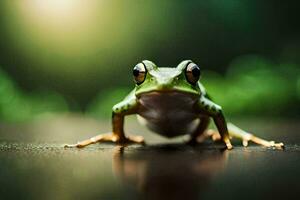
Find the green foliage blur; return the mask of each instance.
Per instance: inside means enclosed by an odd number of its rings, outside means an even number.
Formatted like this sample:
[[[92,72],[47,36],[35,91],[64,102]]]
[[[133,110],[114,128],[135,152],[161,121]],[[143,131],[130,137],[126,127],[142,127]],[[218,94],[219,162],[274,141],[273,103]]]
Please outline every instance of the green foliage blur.
[[[50,115],[56,113],[65,112],[69,109],[63,97],[54,92],[50,91],[44,91],[36,92],[31,94],[27,94],[23,92],[18,88],[7,74],[0,69],[0,116],[2,121],[19,122],[31,120],[35,118]]]
[[[300,32],[298,8],[300,4],[296,1],[260,0],[226,0],[181,1],[163,2],[156,0],[144,2],[136,1],[125,2],[119,1],[50,0],[2,0],[0,4],[0,121],[21,122],[55,114],[70,112],[80,112],[96,118],[108,118],[111,114],[111,107],[125,97],[134,87],[131,71],[133,66],[144,59],[152,60],[160,67],[174,67],[183,59],[191,59],[203,68],[202,82],[213,99],[224,108],[226,115],[235,116],[299,117],[300,89]]]

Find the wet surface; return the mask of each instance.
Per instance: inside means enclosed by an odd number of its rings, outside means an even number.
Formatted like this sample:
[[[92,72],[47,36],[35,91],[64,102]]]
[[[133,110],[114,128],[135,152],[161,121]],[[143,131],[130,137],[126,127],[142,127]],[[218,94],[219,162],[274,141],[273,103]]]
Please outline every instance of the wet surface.
[[[45,140],[45,136],[33,137],[35,142],[23,141],[14,136],[16,129],[2,126],[2,131],[9,129],[12,133],[10,138],[3,133],[0,142],[0,186],[1,199],[115,199],[215,199],[219,198],[232,199],[280,199],[299,198],[300,156],[299,124],[292,124],[268,122],[254,128],[260,132],[271,127],[277,127],[268,137],[279,138],[287,144],[285,150],[271,149],[253,145],[246,148],[242,147],[238,141],[234,142],[235,148],[230,151],[224,151],[222,146],[210,142],[193,147],[185,145],[182,141],[173,141],[168,143],[158,138],[148,138],[152,143],[145,147],[137,146],[120,147],[109,144],[95,144],[83,149],[64,149],[61,141],[57,142],[49,139]],[[286,132],[283,136],[277,134],[283,130]],[[52,127],[49,121],[48,129]],[[137,126],[135,130],[140,130]],[[61,138],[65,141],[66,137]],[[20,128],[18,130],[27,130]]]

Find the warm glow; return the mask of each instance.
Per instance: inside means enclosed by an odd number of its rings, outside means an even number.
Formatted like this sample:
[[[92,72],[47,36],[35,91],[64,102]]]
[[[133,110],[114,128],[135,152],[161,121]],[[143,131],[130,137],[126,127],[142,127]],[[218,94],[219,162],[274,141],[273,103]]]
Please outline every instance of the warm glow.
[[[78,1],[72,0],[32,0],[32,8],[34,9],[41,14],[50,16],[50,15],[58,17],[62,17],[67,16],[71,14],[73,9],[76,8],[76,3],[78,6]]]
[[[3,19],[10,44],[12,48],[17,49],[20,55],[33,64],[24,67],[27,71],[38,72],[56,75],[59,74],[65,80],[68,76],[71,80],[75,77],[82,79],[82,71],[91,74],[97,71],[107,72],[110,67],[110,59],[120,56],[129,59],[139,53],[145,41],[143,35],[159,35],[167,39],[169,35],[165,32],[170,29],[165,28],[164,23],[153,23],[153,18],[143,14],[136,18],[135,13],[139,13],[142,9],[125,2],[120,2],[96,0],[23,0],[21,1],[6,1],[4,10],[5,14]],[[136,27],[144,27],[146,23],[150,26],[156,26],[156,28],[149,28],[144,34]],[[141,12],[145,13],[153,14],[152,9],[156,4],[151,2],[151,6]],[[152,15],[158,19],[172,19],[164,17],[164,13]],[[163,34],[156,33],[156,29],[160,29],[161,26]]]
[[[85,19],[90,16],[93,10],[93,3],[89,3],[81,0],[28,0],[23,2],[23,9],[28,15],[32,19],[29,19],[33,22],[37,22],[44,23],[44,25],[53,26],[58,27],[63,29],[72,25],[77,25],[81,23]]]

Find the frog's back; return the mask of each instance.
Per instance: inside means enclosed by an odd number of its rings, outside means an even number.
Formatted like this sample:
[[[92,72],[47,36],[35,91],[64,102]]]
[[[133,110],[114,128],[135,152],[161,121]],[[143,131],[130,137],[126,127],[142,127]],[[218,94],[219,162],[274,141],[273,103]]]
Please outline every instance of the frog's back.
[[[138,112],[139,120],[145,124],[148,128],[157,133],[166,137],[172,137],[189,134],[193,133],[200,121],[199,118],[199,113],[195,112],[194,106],[197,101],[198,97],[192,95],[188,95],[184,93],[176,92],[150,92],[139,97],[138,102],[139,100],[140,106]]]

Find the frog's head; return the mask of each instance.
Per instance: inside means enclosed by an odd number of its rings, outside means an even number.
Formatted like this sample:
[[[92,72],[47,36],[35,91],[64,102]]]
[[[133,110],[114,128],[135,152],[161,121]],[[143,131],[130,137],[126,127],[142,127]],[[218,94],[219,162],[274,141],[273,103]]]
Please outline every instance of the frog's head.
[[[147,60],[145,60],[133,67],[133,73],[134,79],[136,83],[136,96],[138,97],[142,94],[153,92],[178,92],[190,94],[199,96],[201,92],[198,81],[199,81],[201,73],[200,68],[194,63],[190,60],[186,60],[181,62],[176,68],[158,67],[152,62]]]

